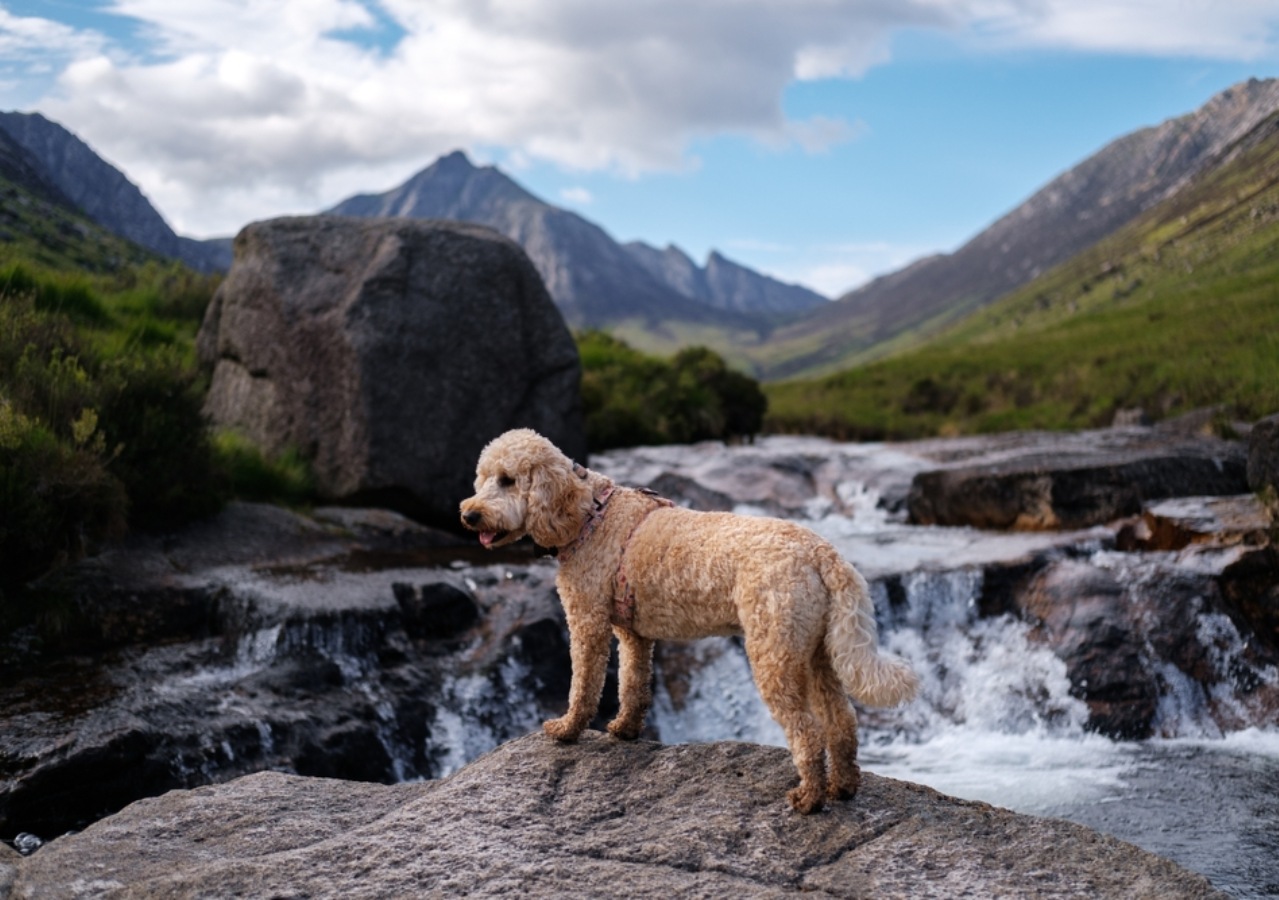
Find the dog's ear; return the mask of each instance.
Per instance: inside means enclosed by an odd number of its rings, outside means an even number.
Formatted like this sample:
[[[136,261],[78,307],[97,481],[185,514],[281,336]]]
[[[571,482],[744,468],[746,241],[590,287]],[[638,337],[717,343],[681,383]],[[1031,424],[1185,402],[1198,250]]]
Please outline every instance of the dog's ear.
[[[571,461],[565,458],[538,461],[530,467],[525,522],[527,532],[538,545],[550,548],[565,546],[576,539],[590,513],[592,501],[592,491],[588,483],[574,473]]]

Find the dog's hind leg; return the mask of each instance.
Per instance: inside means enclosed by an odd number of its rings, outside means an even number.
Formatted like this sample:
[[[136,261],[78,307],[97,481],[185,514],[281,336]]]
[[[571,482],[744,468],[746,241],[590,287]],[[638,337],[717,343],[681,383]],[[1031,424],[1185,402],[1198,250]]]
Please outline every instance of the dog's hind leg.
[[[858,741],[858,724],[855,712],[846,696],[844,688],[834,671],[824,645],[816,651],[813,662],[814,674],[811,697],[812,705],[824,726],[828,766],[828,780],[827,795],[830,800],[847,799],[855,795],[860,784],[860,770],[857,763]]]
[[[607,726],[609,732],[620,739],[633,740],[639,736],[652,701],[651,687],[654,640],[640,637],[628,629],[613,627],[619,641],[619,686],[620,708],[618,714]]]
[[[820,810],[826,796],[825,743],[819,722],[809,708],[812,674],[808,664],[812,652],[803,653],[768,635],[770,628],[764,628],[764,635],[747,634],[746,645],[761,696],[784,731],[800,780],[799,786],[788,793],[788,799],[795,810],[804,815]]]

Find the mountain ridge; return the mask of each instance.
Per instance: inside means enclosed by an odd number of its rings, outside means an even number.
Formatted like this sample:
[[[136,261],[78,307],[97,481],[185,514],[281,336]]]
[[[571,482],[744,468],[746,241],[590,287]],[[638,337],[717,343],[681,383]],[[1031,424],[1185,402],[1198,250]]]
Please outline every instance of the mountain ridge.
[[[815,313],[778,330],[764,346],[760,359],[765,376],[773,379],[824,373],[879,358],[915,341],[918,336],[903,338],[913,328],[930,335],[1025,283],[1105,237],[1187,184],[1194,176],[1220,161],[1220,154],[1279,107],[1279,79],[1250,79],[1218,93],[1195,111],[1124,135],[1048,182],[953,253],[929,256],[847,293]]]
[[[64,127],[38,113],[0,112],[0,129],[25,150],[36,163],[45,181],[52,185],[81,212],[110,231],[162,256],[181,260],[199,271],[208,272],[226,268],[230,262],[230,240],[199,241],[177,235],[136,185],[123,173],[105,160],[85,142]]]
[[[1113,423],[1119,411],[1156,421],[1209,408],[1223,426],[1256,420],[1279,409],[1279,201],[1279,109],[1221,152],[1221,160],[1109,235],[923,343],[904,352],[818,378],[777,382],[768,387],[771,428],[849,439],[896,440],[943,434],[1103,427]]]
[[[558,306],[572,327],[610,327],[640,318],[649,330],[663,331],[671,320],[758,334],[776,314],[807,309],[826,299],[806,289],[783,283],[713,254],[705,271],[676,249],[694,271],[683,283],[633,245],[620,245],[599,226],[584,217],[541,200],[494,166],[475,166],[460,149],[441,157],[394,189],[378,194],[358,194],[325,211],[340,215],[454,219],[490,226],[523,246],[533,260]]]

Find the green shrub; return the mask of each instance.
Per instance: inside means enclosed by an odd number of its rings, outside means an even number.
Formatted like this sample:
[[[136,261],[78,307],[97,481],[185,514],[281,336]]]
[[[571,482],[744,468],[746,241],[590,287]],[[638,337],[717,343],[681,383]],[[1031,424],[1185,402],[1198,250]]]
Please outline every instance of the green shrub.
[[[78,418],[72,441],[62,440],[31,418],[19,413],[10,402],[0,399],[0,561],[0,599],[53,566],[80,558],[95,542],[121,534],[124,528],[128,500],[122,483],[108,471],[104,462],[103,445],[92,411]]]
[[[213,513],[225,499],[225,480],[217,467],[201,410],[203,386],[189,341],[180,334],[187,325],[157,320],[152,339],[138,339],[138,328],[153,314],[114,310],[113,298],[74,276],[42,275],[20,263],[0,269],[0,407],[3,411],[0,457],[0,589],[6,593],[39,574],[81,555],[98,541],[122,533],[125,527],[164,528]]]
[[[594,451],[643,444],[685,443],[711,439],[748,438],[759,431],[767,404],[755,380],[729,369],[722,358],[704,346],[682,349],[670,362],[641,353],[615,337],[599,331],[589,331],[577,336],[582,366],[582,395],[589,448]]]

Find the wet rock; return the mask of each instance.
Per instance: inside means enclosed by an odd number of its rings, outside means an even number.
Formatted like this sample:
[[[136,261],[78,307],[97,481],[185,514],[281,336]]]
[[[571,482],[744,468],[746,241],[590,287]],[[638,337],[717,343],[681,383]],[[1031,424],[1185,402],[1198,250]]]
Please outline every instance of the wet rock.
[[[455,639],[477,625],[480,620],[480,611],[474,599],[467,593],[447,583],[426,584],[416,588],[410,584],[394,583],[392,589],[400,608],[404,628],[409,637],[416,640],[435,641]]]
[[[1254,491],[1261,491],[1267,488],[1279,493],[1279,413],[1256,422],[1249,435],[1247,462],[1247,480],[1249,488]]]
[[[435,536],[372,513],[358,514],[340,526],[268,507],[237,504],[216,521],[163,538],[140,536],[112,553],[62,571],[57,586],[61,599],[78,609],[77,637],[9,667],[0,680],[0,836],[24,830],[51,835],[91,822],[143,796],[218,781],[263,769],[389,782],[438,774],[444,747],[457,738],[492,743],[528,730],[532,722],[561,712],[568,684],[551,683],[550,670],[570,670],[553,564],[471,566],[430,560]],[[446,688],[459,678],[494,701],[481,724],[460,719],[445,706],[456,698]],[[413,562],[369,570],[367,556]],[[539,658],[535,666],[522,652],[524,642]]]
[[[47,896],[190,897],[214,895],[339,897],[515,893],[535,897],[589,897],[615,894],[622,884],[628,896],[750,895],[770,898],[808,890],[841,897],[987,896],[1205,898],[1219,896],[1206,880],[1166,860],[1076,824],[1021,815],[866,773],[858,798],[811,817],[796,816],[786,808],[784,793],[796,780],[786,750],[730,743],[666,747],[645,742],[623,744],[589,731],[578,745],[559,745],[535,734],[505,745],[443,781],[379,787],[265,772],[217,786],[142,801],[76,835],[60,838],[30,858],[14,861],[10,900]]]
[[[650,488],[684,505],[703,510],[731,509],[739,505],[772,515],[792,517],[835,511],[850,514],[853,506],[840,490],[852,485],[874,494],[881,507],[892,509],[903,508],[912,475],[926,465],[926,460],[908,450],[908,446],[839,444],[820,438],[769,437],[755,445],[730,447],[712,442],[686,446],[636,448],[592,457],[592,467],[627,485]]]
[[[459,223],[324,216],[280,219],[248,225],[235,239],[235,261],[209,307],[197,342],[201,358],[213,371],[206,411],[216,424],[239,430],[270,454],[293,448],[311,463],[321,493],[342,502],[392,507],[434,525],[455,526],[458,502],[470,492],[475,460],[485,443],[510,427],[535,427],[571,455],[584,455],[585,443],[578,385],[580,373],[575,343],[532,264],[519,246],[486,228]]]
[[[971,441],[966,454],[947,456],[945,442],[936,442],[945,467],[915,474],[908,500],[910,519],[915,523],[999,529],[1043,530],[1081,528],[1139,514],[1144,503],[1169,497],[1238,494],[1246,491],[1244,448],[1239,443],[1207,437],[1187,437],[1151,429],[1132,428],[1061,436],[1055,448],[1046,436],[1024,436],[1020,443]]]
[[[1273,545],[1241,554],[1224,568],[1219,580],[1224,598],[1235,618],[1240,621],[1244,634],[1250,634],[1272,655],[1279,659],[1279,551]]]
[[[1082,562],[1064,560],[1049,567],[1031,582],[1021,601],[1023,615],[1037,624],[1031,636],[1050,645],[1055,653],[1066,662],[1070,680],[1076,694],[1088,702],[1091,728],[1119,738],[1144,738],[1150,735],[1158,700],[1158,689],[1143,660],[1143,641],[1134,628],[1125,591],[1112,574]]]
[[[1141,523],[1132,527],[1125,541],[1125,549],[1151,551],[1180,550],[1192,544],[1232,545],[1240,543],[1261,547],[1269,542],[1269,533],[1273,524],[1271,513],[1254,494],[1225,497],[1191,497],[1168,500],[1148,505],[1142,514]]]
[[[1267,607],[1264,592],[1260,603],[1250,606],[1260,586],[1277,596],[1279,576],[1270,548],[1251,550],[1245,547],[1209,548],[1190,546],[1180,554],[1099,554],[1090,561],[1062,560],[1047,566],[1017,599],[1022,616],[1036,625],[1031,637],[1049,646],[1066,664],[1073,694],[1088,703],[1090,728],[1116,738],[1142,738],[1157,734],[1169,736],[1192,724],[1207,732],[1233,730],[1272,720],[1279,709],[1279,658],[1265,633],[1240,611]]]
[[[680,506],[702,511],[731,511],[734,505],[733,499],[726,494],[707,488],[690,478],[666,471],[645,486]]]

